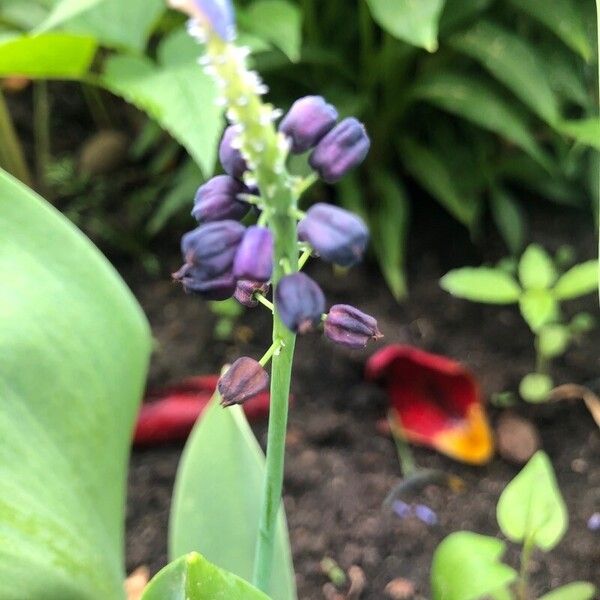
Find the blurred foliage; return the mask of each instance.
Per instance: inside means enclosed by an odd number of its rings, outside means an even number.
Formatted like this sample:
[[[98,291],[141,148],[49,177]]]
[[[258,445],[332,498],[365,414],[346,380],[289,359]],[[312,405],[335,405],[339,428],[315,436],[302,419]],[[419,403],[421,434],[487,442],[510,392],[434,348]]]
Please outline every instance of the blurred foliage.
[[[356,2],[304,0],[238,0],[240,41],[251,48],[254,62],[270,84],[272,102],[285,107],[304,94],[319,93],[338,106],[342,115],[355,114],[365,122],[374,142],[366,167],[358,172],[351,186],[340,187],[339,202],[364,213],[377,233],[376,255],[393,294],[399,298],[405,293],[404,264],[410,200],[426,194],[436,200],[476,238],[488,212],[513,255],[523,250],[527,235],[521,198],[538,198],[587,210],[598,200],[594,174],[599,164],[589,147],[600,148],[600,123],[594,111],[594,0],[556,0],[550,12],[542,0],[397,0],[360,0]],[[146,113],[185,148],[198,168],[193,168],[177,153],[146,181],[156,202],[146,202],[141,245],[190,204],[192,190],[214,171],[217,144],[224,122],[214,104],[215,89],[196,64],[198,48],[176,30],[182,19],[166,9],[160,0],[5,0],[0,5],[0,75],[19,74],[35,78],[71,78],[118,95]],[[166,139],[157,133],[146,154],[157,153]],[[71,50],[62,52],[56,40]]]

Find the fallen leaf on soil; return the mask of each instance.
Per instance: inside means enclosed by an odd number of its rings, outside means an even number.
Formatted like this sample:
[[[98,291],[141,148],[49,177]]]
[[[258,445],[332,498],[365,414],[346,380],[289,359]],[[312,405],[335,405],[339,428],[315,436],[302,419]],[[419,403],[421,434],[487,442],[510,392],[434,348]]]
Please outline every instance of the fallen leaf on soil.
[[[572,400],[583,399],[583,400],[597,425],[600,427],[600,398],[592,391],[588,388],[584,386],[573,384],[564,384],[553,389],[548,397],[550,401]]]
[[[415,590],[414,584],[409,580],[402,578],[396,578],[388,583],[383,592],[392,600],[409,600],[414,596]]]
[[[141,566],[132,572],[127,578],[124,583],[125,592],[127,600],[140,600],[144,589],[146,586],[150,578],[150,572],[147,566]]]
[[[371,380],[382,380],[387,388],[391,407],[392,421],[399,433],[411,442],[432,447],[453,458],[471,464],[485,464],[492,458],[494,447],[493,438],[478,385],[472,373],[461,364],[449,358],[429,353],[414,347],[401,345],[391,345],[374,354],[367,363],[366,377]]]
[[[168,442],[185,440],[199,417],[206,407],[215,391],[219,375],[208,375],[188,378],[175,385],[151,392],[147,396],[138,416],[134,437],[134,445],[150,445]],[[268,415],[269,405],[269,394],[265,392],[260,394],[244,403],[243,408],[249,421],[257,420]]]
[[[512,463],[519,465],[525,464],[541,446],[541,442],[538,430],[532,422],[511,412],[506,411],[501,416],[496,427],[496,443],[499,454],[506,460]]]

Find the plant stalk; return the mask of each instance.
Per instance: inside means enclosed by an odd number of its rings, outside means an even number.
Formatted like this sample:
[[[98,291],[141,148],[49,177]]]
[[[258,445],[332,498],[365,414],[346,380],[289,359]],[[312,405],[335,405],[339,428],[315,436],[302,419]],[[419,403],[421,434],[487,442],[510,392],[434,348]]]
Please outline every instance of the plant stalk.
[[[36,170],[37,183],[41,194],[48,199],[48,192],[46,182],[46,178],[51,157],[50,109],[48,90],[48,85],[46,81],[41,80],[34,83],[33,93],[34,115],[34,126]]]
[[[598,95],[599,115],[600,113],[600,0],[596,0],[596,6],[597,28],[596,34],[597,36],[597,51],[598,83]],[[598,178],[597,184],[599,192],[598,196],[600,197],[600,167],[597,174]],[[599,236],[599,254],[600,252],[600,234]],[[600,215],[600,207],[598,207],[599,213]],[[600,260],[599,262],[599,270],[600,268]],[[600,287],[599,292],[600,294]]]
[[[32,186],[32,178],[24,156],[23,150],[20,141],[16,132],[2,91],[0,91],[0,164],[13,175],[30,187]]]
[[[519,576],[516,589],[517,600],[528,600],[528,572],[529,564],[534,545],[530,538],[526,538],[523,547],[521,554],[521,560]]]

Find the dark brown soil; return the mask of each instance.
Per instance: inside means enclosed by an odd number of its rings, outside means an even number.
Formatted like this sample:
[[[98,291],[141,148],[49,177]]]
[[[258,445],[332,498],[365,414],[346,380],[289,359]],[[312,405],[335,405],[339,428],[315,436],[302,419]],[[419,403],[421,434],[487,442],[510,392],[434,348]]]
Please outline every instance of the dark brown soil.
[[[400,480],[400,468],[393,442],[378,433],[377,423],[385,414],[385,396],[378,388],[361,380],[365,360],[377,347],[373,346],[364,352],[348,352],[316,336],[299,340],[293,386],[296,402],[291,412],[285,483],[285,504],[289,522],[300,600],[323,599],[322,589],[327,580],[318,567],[323,556],[333,557],[345,569],[358,564],[365,572],[367,584],[361,599],[385,599],[384,588],[394,578],[403,577],[415,583],[419,596],[428,597],[430,562],[435,547],[449,533],[463,529],[497,536],[495,505],[504,486],[519,470],[498,458],[484,468],[466,467],[426,449],[414,450],[419,465],[458,474],[468,484],[461,494],[430,485],[418,498],[437,512],[440,524],[430,527],[414,519],[403,520],[381,506],[386,496]],[[316,264],[309,270],[322,285],[329,301],[349,301],[377,317],[387,343],[404,342],[465,361],[476,373],[487,395],[516,387],[522,375],[532,369],[533,355],[529,335],[515,308],[479,306],[451,298],[438,287],[438,278],[449,268],[480,259],[463,241],[465,232],[441,233],[419,222],[411,260],[411,297],[399,306],[390,296],[375,267],[358,269],[342,279],[333,277],[327,266]],[[550,455],[570,513],[570,528],[562,543],[548,555],[535,554],[532,580],[537,593],[577,579],[600,583],[600,538],[585,527],[589,517],[600,508],[600,432],[582,403],[538,407],[523,406],[518,409],[538,424],[545,451]],[[164,276],[155,280],[126,268],[126,275],[149,315],[158,344],[152,367],[151,384],[161,385],[192,374],[215,372],[223,362],[243,354],[258,357],[267,346],[269,323],[267,312],[256,309],[243,316],[231,344],[211,340],[215,318],[204,304],[185,295],[168,281],[167,272],[176,268],[177,258],[164,262]],[[181,445],[134,451],[130,479],[127,546],[128,570],[146,563],[154,572],[165,564],[169,503]],[[534,229],[541,241],[554,250],[562,242],[575,242],[581,259],[594,256],[594,237],[585,219],[548,211]],[[555,366],[556,382],[586,383],[598,378],[600,331],[596,330]],[[575,307],[597,312],[597,299],[590,297]],[[264,446],[265,424],[255,427],[259,439]],[[516,548],[511,547],[508,560],[517,564]],[[487,243],[489,255],[496,259],[501,255]],[[491,408],[493,421],[499,412]]]

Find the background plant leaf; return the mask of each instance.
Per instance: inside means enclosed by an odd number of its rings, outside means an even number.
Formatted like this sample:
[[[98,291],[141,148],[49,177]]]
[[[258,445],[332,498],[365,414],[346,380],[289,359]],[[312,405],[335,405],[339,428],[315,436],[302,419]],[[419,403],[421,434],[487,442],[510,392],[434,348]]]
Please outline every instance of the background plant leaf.
[[[555,297],[550,290],[542,289],[531,289],[523,292],[519,300],[520,310],[523,317],[530,327],[532,331],[536,332],[545,325],[558,319],[559,313],[559,308]]]
[[[530,244],[526,249],[521,258],[518,265],[519,278],[524,288],[533,289],[546,289],[553,285],[557,277],[557,272],[552,259],[546,251],[539,244]]]
[[[104,0],[61,0],[55,3],[50,13],[36,29],[36,33],[40,33],[54,28],[82,13],[92,8],[100,2],[106,1]]]
[[[550,460],[544,452],[538,451],[521,471],[504,489],[497,506],[497,517],[500,528],[506,537],[514,542],[525,543],[529,540],[545,552],[555,547],[562,538],[568,526],[568,514],[564,501],[558,488]]]
[[[568,300],[594,292],[598,287],[598,260],[591,260],[574,266],[562,275],[558,280],[554,288],[554,293],[559,300]]]
[[[540,597],[539,600],[591,600],[595,597],[596,589],[593,584],[585,582],[574,582],[556,589]]]
[[[181,143],[200,167],[207,178],[212,174],[216,159],[218,144],[223,129],[222,110],[215,105],[217,93],[212,81],[196,63],[200,48],[183,32],[178,31],[163,40],[158,51],[158,65],[146,58],[120,55],[113,56],[107,62],[102,80],[103,85],[112,92],[121,96],[154,118]]]
[[[169,555],[173,559],[192,551],[199,551],[211,562],[247,580],[251,581],[264,481],[264,457],[239,406],[223,409],[215,396],[190,436],[179,467],[172,504],[169,543]],[[287,529],[282,509],[277,533],[270,596],[275,600],[295,600],[296,594]]]
[[[444,6],[445,0],[382,0],[366,0],[374,20],[386,31],[399,39],[432,52],[436,50],[438,46],[437,36],[438,32],[438,23]]]
[[[0,171],[0,273],[3,283],[0,289],[0,440],[0,577],[2,598],[44,598],[50,600],[101,600],[123,598],[123,553],[125,484],[132,429],[144,385],[150,350],[149,328],[138,304],[108,262],[74,226],[26,187]]]
[[[191,553],[181,557],[164,568],[152,579],[144,591],[141,600],[215,600],[219,599],[234,600],[270,600],[267,596],[240,578],[213,565],[198,553]]]
[[[494,186],[491,191],[490,200],[491,212],[497,227],[503,238],[511,254],[517,255],[522,251],[525,240],[526,233],[525,228],[525,215],[521,207],[515,198],[505,190]]]
[[[505,551],[505,545],[501,540],[465,531],[460,531],[451,534],[442,541],[434,553],[431,571],[432,600],[478,600],[483,597],[487,597],[508,587],[517,577],[517,573],[509,566],[502,563],[501,558]]]
[[[440,281],[442,288],[455,296],[477,302],[496,304],[510,304],[518,302],[521,293],[521,289],[513,277],[501,270],[487,267],[467,267],[448,272]]]

